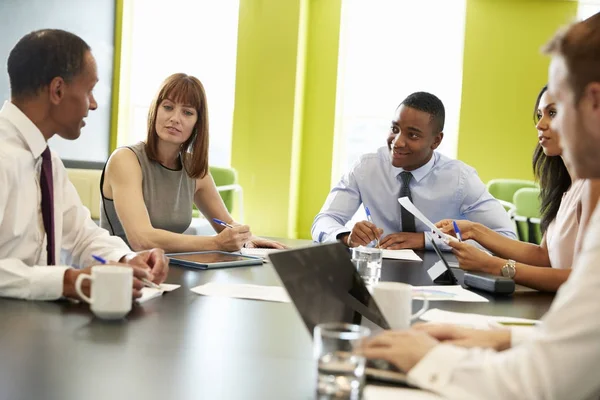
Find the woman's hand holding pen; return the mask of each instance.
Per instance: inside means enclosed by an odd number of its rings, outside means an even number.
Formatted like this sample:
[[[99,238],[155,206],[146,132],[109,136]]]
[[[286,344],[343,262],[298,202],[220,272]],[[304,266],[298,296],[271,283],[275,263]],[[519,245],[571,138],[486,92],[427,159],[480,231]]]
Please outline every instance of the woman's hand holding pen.
[[[379,228],[374,224],[368,221],[360,221],[355,224],[349,236],[348,236],[346,244],[350,247],[366,246],[374,240],[378,240],[383,233],[383,229]]]
[[[242,248],[245,243],[249,241],[252,236],[249,225],[234,225],[229,227],[225,227],[215,238],[218,249],[225,251],[238,251]]]
[[[465,220],[459,220],[445,219],[435,223],[436,227],[440,229],[444,233],[456,237],[456,233],[453,224],[454,221],[457,224],[460,231],[461,239],[463,241],[472,239],[473,240],[477,240],[477,226],[478,224],[471,221]]]

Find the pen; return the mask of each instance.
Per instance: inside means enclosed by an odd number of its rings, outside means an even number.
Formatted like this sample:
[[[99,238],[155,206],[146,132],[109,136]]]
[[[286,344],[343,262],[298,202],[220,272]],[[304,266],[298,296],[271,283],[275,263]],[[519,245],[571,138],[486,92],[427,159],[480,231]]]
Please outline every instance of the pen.
[[[461,233],[459,228],[456,222],[456,221],[453,220],[453,224],[454,230],[459,241],[462,242]]]
[[[213,221],[218,224],[229,228],[233,228],[233,226],[219,219],[215,218],[213,218]]]
[[[146,278],[142,278],[141,280],[145,285],[145,286],[153,288],[160,290],[162,290],[160,286]],[[92,255],[92,259],[93,257],[94,259],[102,264],[107,264],[107,260],[101,257],[96,255]]]
[[[517,322],[501,321],[497,321],[498,324],[505,326],[532,326],[532,327],[537,325],[537,323],[531,322]]]
[[[373,223],[370,211],[368,207],[366,206],[365,205],[365,210],[367,218],[368,221],[372,223]],[[379,248],[379,240],[380,239],[376,238],[376,247]]]

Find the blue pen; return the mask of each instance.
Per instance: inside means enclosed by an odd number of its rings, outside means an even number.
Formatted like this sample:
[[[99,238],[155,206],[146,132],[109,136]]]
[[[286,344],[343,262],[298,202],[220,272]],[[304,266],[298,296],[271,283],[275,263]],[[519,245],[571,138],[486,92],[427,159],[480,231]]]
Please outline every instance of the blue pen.
[[[161,289],[160,286],[151,281],[146,278],[142,278],[141,280],[147,287],[151,287],[157,289]],[[92,255],[92,259],[93,257],[94,259],[102,264],[107,264],[107,260],[101,257],[96,255]]]
[[[456,222],[457,221],[453,221],[453,224],[454,230],[459,241],[462,242],[461,233],[459,228]]]
[[[92,258],[93,258],[97,261],[103,264],[105,264],[108,262],[103,258],[99,256],[93,255],[92,254]]]
[[[366,206],[365,205],[365,210],[367,218],[368,221],[372,223],[373,223],[370,211],[368,207]],[[377,248],[379,248],[379,240],[380,239],[376,238]]]
[[[213,221],[218,224],[222,226],[228,227],[229,228],[233,228],[233,226],[219,219],[215,218],[213,218]]]

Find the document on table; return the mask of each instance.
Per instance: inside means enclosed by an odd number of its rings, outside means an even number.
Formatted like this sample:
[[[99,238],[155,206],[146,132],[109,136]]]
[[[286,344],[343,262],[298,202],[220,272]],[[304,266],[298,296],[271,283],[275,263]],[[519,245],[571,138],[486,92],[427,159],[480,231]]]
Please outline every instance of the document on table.
[[[139,303],[143,303],[154,298],[161,296],[165,292],[169,292],[179,288],[182,285],[172,284],[168,284],[164,283],[160,285],[161,289],[160,290],[155,288],[146,287],[142,288],[142,296],[136,300],[138,304]]]
[[[261,300],[276,302],[291,302],[291,301],[287,293],[283,287],[275,286],[265,286],[249,284],[233,284],[208,282],[209,283],[195,287],[191,289],[194,293],[207,296],[215,296]]]
[[[439,323],[447,323],[485,329],[492,327],[505,326],[503,327],[516,326],[534,326],[540,323],[540,321],[531,319],[508,317],[503,317],[466,313],[451,312],[438,309],[430,309],[421,316],[420,319],[425,321]]]
[[[480,295],[463,288],[459,285],[437,285],[435,286],[413,286],[413,299],[421,299],[426,298],[430,301],[447,301],[470,302],[489,302],[489,300]]]
[[[397,387],[366,385],[363,395],[365,400],[396,400],[400,399],[407,400],[434,400],[443,399],[443,398],[434,393],[422,390],[416,389]]]
[[[274,252],[278,252],[283,250],[280,249],[264,248],[242,248],[240,252],[241,254],[250,256],[261,257],[266,260],[268,261],[268,255]]]
[[[383,258],[388,259],[406,260],[413,261],[423,261],[414,251],[409,249],[396,250],[382,249]]]
[[[418,219],[422,221],[427,227],[431,229],[434,234],[440,236],[443,240],[448,241],[452,240],[457,241],[455,237],[448,235],[444,233],[440,230],[427,218],[417,209],[408,197],[403,197],[398,199],[398,202],[408,211],[412,214]]]

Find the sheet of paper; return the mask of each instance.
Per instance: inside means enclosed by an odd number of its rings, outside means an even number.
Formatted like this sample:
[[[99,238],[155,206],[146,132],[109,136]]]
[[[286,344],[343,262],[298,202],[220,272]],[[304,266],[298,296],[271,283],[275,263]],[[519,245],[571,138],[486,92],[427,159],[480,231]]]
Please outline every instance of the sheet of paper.
[[[490,302],[487,299],[475,293],[463,288],[459,285],[437,285],[435,286],[413,286],[413,299],[421,299],[425,297],[430,301],[447,301],[470,302]]]
[[[364,400],[396,400],[400,399],[405,400],[434,400],[443,399],[443,398],[433,393],[422,390],[416,389],[397,387],[367,385],[364,390],[363,394]]]
[[[418,219],[422,222],[429,228],[431,229],[434,234],[444,238],[445,241],[450,241],[452,240],[456,241],[457,239],[452,236],[446,234],[442,232],[427,218],[415,207],[408,197],[403,197],[398,199],[398,201],[405,209],[411,213]]]
[[[279,249],[263,248],[242,248],[240,252],[241,254],[250,256],[261,257],[265,260],[268,261],[268,255],[272,253],[281,251],[283,251]]]
[[[398,250],[394,250],[382,249],[383,258],[388,259],[406,260],[413,261],[423,261],[413,250],[407,249]]]
[[[182,285],[172,284],[168,284],[164,283],[160,285],[161,289],[160,290],[155,288],[144,287],[142,290],[142,296],[135,301],[140,304],[152,299],[159,297],[165,292],[169,292],[179,288]]]
[[[428,322],[447,323],[485,329],[492,327],[516,325],[516,326],[533,325],[540,323],[539,320],[509,317],[502,317],[477,314],[452,312],[438,309],[430,309],[421,316],[420,319]]]
[[[273,286],[265,286],[249,284],[230,284],[209,282],[209,283],[192,288],[191,290],[198,294],[208,296],[217,296],[249,299],[270,301],[277,302],[291,302],[291,301],[287,293],[283,287]]]
[[[162,283],[160,286],[162,290],[168,292],[178,289],[181,285],[176,284],[172,284]]]

